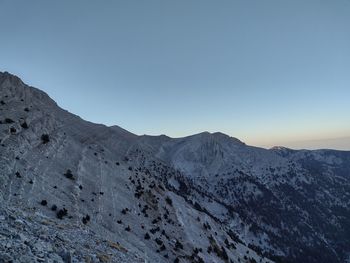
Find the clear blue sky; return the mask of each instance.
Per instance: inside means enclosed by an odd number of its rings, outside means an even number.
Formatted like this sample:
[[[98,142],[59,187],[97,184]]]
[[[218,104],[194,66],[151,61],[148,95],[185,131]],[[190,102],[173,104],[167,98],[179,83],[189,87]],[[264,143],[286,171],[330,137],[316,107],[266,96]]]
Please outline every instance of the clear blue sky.
[[[109,125],[118,125],[137,134],[165,134],[175,137],[184,136],[203,131],[221,131],[251,144],[262,145],[288,144],[293,141],[328,139],[350,136],[350,0],[285,0],[231,0],[207,1],[203,0],[113,1],[34,1],[0,0],[0,70],[16,74],[29,84],[45,91],[62,107],[88,120]]]

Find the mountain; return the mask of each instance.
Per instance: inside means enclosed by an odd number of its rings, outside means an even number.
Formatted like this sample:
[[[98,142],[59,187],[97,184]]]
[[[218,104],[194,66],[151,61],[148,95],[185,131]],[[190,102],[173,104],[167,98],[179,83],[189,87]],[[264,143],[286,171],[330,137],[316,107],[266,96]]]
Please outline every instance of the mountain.
[[[311,140],[307,140],[290,142],[286,145],[283,145],[290,147],[294,149],[321,149],[319,148],[325,149],[329,149],[334,148],[338,150],[349,150],[350,148],[350,137],[341,137],[337,138],[319,139]]]
[[[280,147],[269,150],[246,145],[239,140],[220,133],[202,133],[187,137],[174,139],[166,136],[137,136],[117,126],[109,127],[88,122],[62,109],[46,93],[25,84],[17,77],[5,72],[0,75],[0,262],[102,262],[350,262],[350,152],[328,150],[308,151],[304,150],[298,151]]]
[[[348,224],[350,217],[349,203],[350,191],[350,152],[329,150],[309,151],[305,150],[299,151],[278,147],[269,150],[248,146],[234,138],[221,134],[214,134],[204,133],[181,139],[169,139],[153,149],[155,155],[182,173],[205,198],[195,197],[196,202],[215,218],[238,234],[239,238],[251,247],[277,262],[346,262],[349,258],[350,225]],[[212,207],[213,200],[216,205]]]

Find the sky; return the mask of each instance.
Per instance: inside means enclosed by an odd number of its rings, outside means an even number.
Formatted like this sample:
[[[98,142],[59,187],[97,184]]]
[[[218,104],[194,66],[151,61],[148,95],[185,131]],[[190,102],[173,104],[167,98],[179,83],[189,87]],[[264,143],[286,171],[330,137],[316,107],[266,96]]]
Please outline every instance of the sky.
[[[136,134],[165,134],[175,138],[205,131],[214,132],[219,131],[240,139],[248,144],[266,147],[281,145],[299,148],[325,148],[350,149],[350,0],[300,0],[202,0],[94,1],[0,0],[0,71],[8,71],[20,77],[28,84],[44,90],[62,107],[92,122],[120,126]]]

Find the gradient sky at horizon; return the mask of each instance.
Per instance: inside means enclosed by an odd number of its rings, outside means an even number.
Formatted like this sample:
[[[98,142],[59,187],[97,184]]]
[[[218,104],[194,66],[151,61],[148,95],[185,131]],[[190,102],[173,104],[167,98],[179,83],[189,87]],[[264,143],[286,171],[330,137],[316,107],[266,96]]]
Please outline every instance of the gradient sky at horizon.
[[[247,143],[260,146],[285,145],[289,146],[298,141],[299,148],[322,147],[321,141],[326,139],[331,148],[343,148],[341,138],[350,138],[350,1],[300,0],[287,1],[273,0],[211,1],[207,0],[93,1],[38,1],[0,0],[0,70],[10,72],[19,76],[28,84],[44,90],[62,107],[90,121],[112,125],[118,125],[137,134],[166,134],[174,138],[204,131],[220,131],[243,140]],[[317,144],[310,147],[310,141]]]

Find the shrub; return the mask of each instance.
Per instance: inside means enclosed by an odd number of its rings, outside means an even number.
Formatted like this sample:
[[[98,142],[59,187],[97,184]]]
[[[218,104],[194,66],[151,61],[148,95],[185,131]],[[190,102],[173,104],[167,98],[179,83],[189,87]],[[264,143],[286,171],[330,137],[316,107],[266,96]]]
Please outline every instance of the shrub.
[[[160,251],[162,251],[166,250],[166,248],[164,244],[160,247]]]
[[[183,244],[178,240],[176,240],[175,246],[175,250],[182,249],[183,249]]]
[[[171,198],[167,196],[165,200],[167,203],[168,204],[171,206],[173,205],[172,200]]]
[[[124,229],[129,232],[131,231],[131,229],[129,225]]]
[[[46,206],[47,205],[47,201],[46,200],[42,200],[41,203],[42,206]]]
[[[74,180],[72,172],[70,169],[67,169],[66,173],[64,174],[66,178],[73,180]]]
[[[240,243],[244,244],[244,242],[239,238],[237,234],[236,234],[231,230],[230,229],[227,233],[230,237],[231,239],[237,243]]]
[[[82,220],[83,224],[87,224],[90,220],[90,216],[88,215],[86,215],[86,216],[82,218]]]
[[[22,128],[27,129],[29,128],[27,123],[25,122],[24,121],[21,125]]]
[[[42,134],[41,139],[43,144],[47,144],[50,140],[50,138],[48,134]]]
[[[203,222],[203,226],[205,230],[211,230],[211,225],[210,227],[209,223],[205,222],[204,224]]]
[[[161,228],[157,227],[152,229],[149,231],[153,234],[154,234],[160,230],[160,229]]]
[[[210,246],[208,246],[207,251],[209,255],[212,251],[212,247]]]
[[[10,133],[13,134],[17,133],[16,132],[16,129],[13,127],[10,128]]]
[[[150,238],[150,236],[147,232],[144,237],[145,240],[149,240]]]
[[[215,252],[217,256],[225,261],[227,261],[229,258],[225,249],[222,245],[221,248],[216,242],[214,238],[211,236],[209,237],[208,238],[210,243],[214,252]],[[209,248],[207,249],[208,253],[209,253]]]
[[[68,212],[66,208],[62,208],[64,209],[60,209],[57,213],[56,216],[58,217],[56,218],[63,219],[64,216],[67,216]]]
[[[156,237],[155,241],[159,246],[163,245],[163,241],[161,239],[157,238]]]
[[[52,211],[56,211],[57,210],[57,206],[56,205],[52,205],[51,209]]]
[[[15,122],[13,120],[9,118],[5,118],[5,123],[10,124]]]

